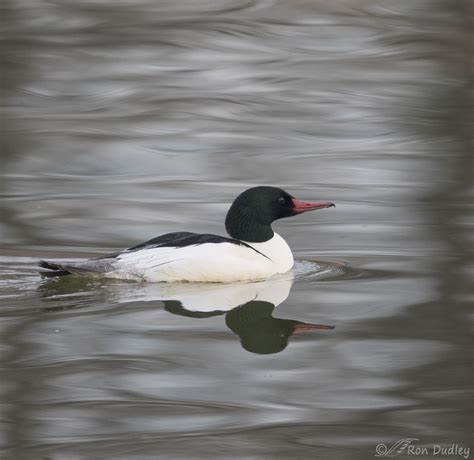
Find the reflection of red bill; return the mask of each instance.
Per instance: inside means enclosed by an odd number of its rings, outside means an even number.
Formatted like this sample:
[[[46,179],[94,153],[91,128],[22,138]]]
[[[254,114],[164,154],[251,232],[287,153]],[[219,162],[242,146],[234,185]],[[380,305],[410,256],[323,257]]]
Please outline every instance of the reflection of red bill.
[[[335,328],[335,326],[317,324],[305,323],[299,323],[294,326],[293,333],[298,333],[309,332],[315,330],[331,330]]]

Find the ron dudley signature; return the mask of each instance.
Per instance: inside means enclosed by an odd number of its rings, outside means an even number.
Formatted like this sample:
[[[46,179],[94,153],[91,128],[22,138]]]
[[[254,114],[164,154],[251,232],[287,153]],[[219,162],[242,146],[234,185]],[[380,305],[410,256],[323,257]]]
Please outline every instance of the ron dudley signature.
[[[460,457],[466,459],[466,460],[470,458],[470,448],[464,446],[460,443],[453,443],[448,445],[444,444],[434,444],[430,446],[420,446],[415,443],[420,440],[417,438],[404,438],[397,441],[390,447],[383,443],[378,444],[375,449],[375,457],[395,457],[400,455],[419,456],[423,455],[424,456],[428,455],[444,457]]]

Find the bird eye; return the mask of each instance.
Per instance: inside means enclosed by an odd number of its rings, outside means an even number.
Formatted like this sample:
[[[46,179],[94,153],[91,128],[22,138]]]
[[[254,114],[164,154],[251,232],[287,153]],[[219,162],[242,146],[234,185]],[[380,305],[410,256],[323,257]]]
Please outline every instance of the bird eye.
[[[285,197],[282,197],[278,198],[278,203],[283,204],[287,203],[286,202],[286,198]]]

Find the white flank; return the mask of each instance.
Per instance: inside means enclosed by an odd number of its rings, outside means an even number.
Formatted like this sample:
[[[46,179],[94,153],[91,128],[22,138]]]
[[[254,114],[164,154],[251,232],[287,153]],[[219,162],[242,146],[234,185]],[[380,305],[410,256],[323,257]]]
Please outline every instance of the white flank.
[[[258,251],[244,246],[229,243],[208,243],[183,247],[167,247],[139,250],[121,254],[113,264],[113,270],[103,274],[108,277],[126,279],[135,279],[156,282],[173,282],[178,281],[201,282],[228,282],[258,280],[268,278],[274,275],[288,272],[293,266],[294,261],[290,248],[281,236],[275,233],[273,238],[263,243],[247,243]]]

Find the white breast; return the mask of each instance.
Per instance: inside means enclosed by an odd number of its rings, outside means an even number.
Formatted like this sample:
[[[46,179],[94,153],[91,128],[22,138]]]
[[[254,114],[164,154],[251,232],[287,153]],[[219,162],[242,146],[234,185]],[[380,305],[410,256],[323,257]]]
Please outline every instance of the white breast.
[[[246,242],[258,251],[264,254],[271,260],[277,273],[284,273],[290,270],[294,264],[294,260],[292,252],[285,240],[278,234],[274,232],[274,236],[268,241],[261,243]]]
[[[127,279],[135,279],[159,282],[189,281],[194,282],[228,282],[258,280],[268,278],[276,274],[288,272],[293,266],[293,256],[289,247],[282,237],[275,233],[272,239],[263,243],[247,243],[257,251],[242,245],[228,243],[208,243],[180,248],[166,247],[139,250],[121,254],[113,264],[113,270],[105,275],[109,277]]]

